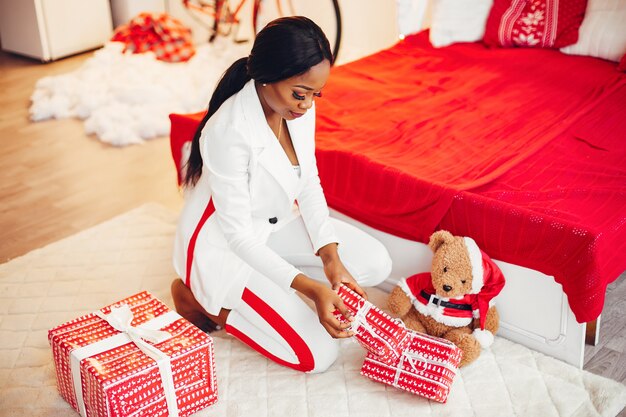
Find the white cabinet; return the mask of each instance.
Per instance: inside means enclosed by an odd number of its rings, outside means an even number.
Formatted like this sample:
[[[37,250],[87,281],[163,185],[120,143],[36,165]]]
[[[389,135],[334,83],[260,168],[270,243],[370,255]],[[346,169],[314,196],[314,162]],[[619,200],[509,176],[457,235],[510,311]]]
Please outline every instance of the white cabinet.
[[[159,13],[166,12],[166,0],[110,0],[111,4],[113,23],[114,27],[117,27],[121,25],[126,24],[134,17],[143,12],[148,12]]]
[[[45,62],[99,47],[109,40],[112,34],[111,14],[109,0],[0,0],[0,39],[3,50],[28,56],[39,59]]]

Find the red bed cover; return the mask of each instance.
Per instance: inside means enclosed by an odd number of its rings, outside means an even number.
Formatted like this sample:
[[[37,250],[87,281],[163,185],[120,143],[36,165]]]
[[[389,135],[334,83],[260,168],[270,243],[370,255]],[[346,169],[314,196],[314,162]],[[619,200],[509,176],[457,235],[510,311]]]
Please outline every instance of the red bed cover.
[[[554,277],[562,285],[578,322],[594,320],[601,313],[606,288],[626,267],[626,78],[613,63],[592,58],[568,56],[549,49],[489,49],[479,44],[459,44],[435,50],[428,41],[427,31],[407,38],[390,49],[334,69],[322,99],[317,100],[317,157],[322,183],[330,206],[368,225],[404,238],[426,242],[433,231],[441,227],[459,235],[471,236],[493,258],[538,270]],[[172,115],[172,141],[189,140],[198,121],[199,115]]]

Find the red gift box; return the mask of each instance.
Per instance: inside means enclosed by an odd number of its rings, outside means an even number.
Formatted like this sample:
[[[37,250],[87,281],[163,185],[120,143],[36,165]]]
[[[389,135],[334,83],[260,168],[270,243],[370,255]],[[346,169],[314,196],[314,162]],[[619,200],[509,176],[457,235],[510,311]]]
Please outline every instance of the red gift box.
[[[368,353],[361,369],[361,374],[369,378],[413,393],[442,403],[446,402],[452,383],[462,356],[462,351],[450,341],[411,331],[409,345],[395,364],[391,365],[382,361],[371,353]]]
[[[84,417],[147,416],[188,416],[218,401],[212,338],[171,310],[148,292],[142,292],[95,312],[65,323],[49,331],[48,337],[52,348],[56,371],[58,388],[63,398]]]
[[[402,352],[408,345],[410,341],[409,335],[411,331],[405,327],[401,320],[395,319],[366,300],[345,285],[341,285],[337,292],[354,317],[351,328],[354,333],[354,338],[365,348],[381,361],[390,364],[396,364]],[[341,322],[346,320],[338,311],[334,313]]]

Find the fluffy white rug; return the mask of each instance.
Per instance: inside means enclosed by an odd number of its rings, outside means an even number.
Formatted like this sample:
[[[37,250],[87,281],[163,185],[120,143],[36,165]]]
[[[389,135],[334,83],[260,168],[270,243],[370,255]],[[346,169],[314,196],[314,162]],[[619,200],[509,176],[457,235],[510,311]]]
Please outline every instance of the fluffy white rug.
[[[215,405],[198,413],[195,417],[221,416],[236,417],[288,416],[361,417],[443,416],[484,417],[615,416],[626,406],[626,387],[620,383],[586,372],[501,338],[475,362],[457,375],[448,402],[442,405],[366,379],[358,374],[364,353],[357,344],[347,340],[343,342],[340,358],[326,373],[314,375],[305,375],[271,363],[229,335],[217,333],[215,339],[219,400]],[[47,329],[141,290],[148,290],[171,306],[169,284],[174,275],[170,259],[176,215],[161,206],[152,204],[141,207],[102,224],[8,262],[0,267],[0,416],[77,416],[56,392],[52,355],[47,340]],[[385,293],[371,288],[370,297],[377,305],[383,305]]]
[[[169,135],[170,125],[168,117],[170,113],[185,113],[201,111],[207,107],[210,96],[219,78],[229,65],[237,59],[248,54],[252,43],[240,44],[234,43],[230,38],[218,37],[213,44],[198,45],[196,55],[187,63],[167,63],[156,60],[153,53],[137,54],[123,54],[123,43],[110,42],[83,63],[81,67],[67,74],[45,77],[39,80],[31,97],[30,117],[34,121],[75,117],[84,120],[86,132],[97,136],[102,141],[118,146],[141,143],[145,140]]]

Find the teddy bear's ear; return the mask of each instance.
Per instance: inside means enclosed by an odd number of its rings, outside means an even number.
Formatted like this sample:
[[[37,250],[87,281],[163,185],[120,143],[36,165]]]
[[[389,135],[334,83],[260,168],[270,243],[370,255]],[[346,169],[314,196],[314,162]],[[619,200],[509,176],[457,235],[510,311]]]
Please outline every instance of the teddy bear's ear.
[[[454,236],[449,232],[444,230],[440,230],[432,234],[429,242],[429,246],[434,253],[439,249],[442,244],[446,243],[450,243],[454,242]]]

